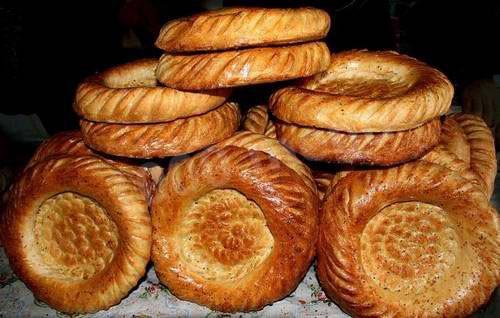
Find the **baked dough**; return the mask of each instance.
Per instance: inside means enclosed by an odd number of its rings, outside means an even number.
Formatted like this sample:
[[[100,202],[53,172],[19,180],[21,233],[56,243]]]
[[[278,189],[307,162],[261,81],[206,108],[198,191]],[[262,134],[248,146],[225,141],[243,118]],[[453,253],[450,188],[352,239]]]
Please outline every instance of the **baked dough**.
[[[94,152],[85,145],[81,131],[73,130],[75,131],[64,131],[56,134],[42,143],[37,149],[35,153],[26,166],[25,170],[40,161],[50,158],[65,156],[97,156],[121,171],[137,186],[143,190],[148,201],[152,198],[156,185],[150,172],[146,169],[131,162],[127,162],[117,158],[110,159],[110,158]]]
[[[447,112],[450,106],[453,94],[453,86],[442,73],[413,58],[393,52],[383,51],[378,52],[358,51],[349,51],[331,55],[331,65],[326,71],[303,81],[300,85],[283,88],[274,93],[270,99],[270,110],[277,118],[289,123],[354,133],[369,132],[386,132],[401,131],[415,128]]]
[[[125,297],[143,275],[150,256],[151,240],[151,224],[146,198],[130,179],[113,166],[94,156],[66,156],[39,161],[23,172],[10,193],[7,207],[0,224],[4,247],[12,270],[31,290],[36,298],[42,300],[58,311],[69,313],[84,313],[107,309]]]
[[[34,163],[49,157],[56,155],[72,155],[77,156],[94,155],[94,152],[84,144],[81,132],[78,130],[73,130],[71,131],[67,131],[59,132],[43,142],[37,149],[27,165],[28,167]]]
[[[488,188],[486,184],[477,174],[473,172],[467,164],[446,148],[446,146],[440,144],[418,160],[421,160],[441,165],[451,170],[460,174],[464,178],[468,180],[473,184],[479,188],[486,196],[489,196],[488,192]]]
[[[490,129],[484,121],[480,117],[470,114],[459,113],[451,115],[451,116],[460,126],[467,137],[470,148],[470,167],[484,182],[487,188],[487,192],[490,198],[494,190],[495,180],[497,172],[497,165],[494,139]]]
[[[246,115],[242,125],[243,130],[245,130],[256,133],[264,135],[271,138],[277,138],[276,133],[276,129],[274,124],[271,120],[268,111],[267,107],[263,105],[257,105],[249,109]]]
[[[260,134],[242,131],[237,133],[233,136],[213,146],[213,148],[222,148],[231,145],[247,149],[248,150],[261,151],[266,153],[277,159],[300,175],[314,194],[317,191],[315,182],[313,178],[311,170],[293,154],[275,139],[264,136]]]
[[[331,193],[325,198],[321,215],[318,248],[318,278],[327,295],[338,303],[344,310],[357,317],[466,317],[487,301],[500,280],[500,235],[498,214],[489,204],[484,194],[459,175],[441,166],[419,161],[388,169],[359,172],[352,172],[338,181]]]
[[[221,50],[233,48],[252,46],[262,46],[305,42],[320,39],[327,35],[330,25],[330,17],[325,11],[314,8],[290,8],[284,9],[272,8],[249,8],[235,7],[205,12],[190,17],[173,20],[163,26],[155,44],[159,48],[168,52],[179,52]]]
[[[467,165],[470,165],[470,146],[468,142],[466,134],[458,123],[458,122],[449,116],[446,116],[442,124],[441,136],[440,140],[440,144],[444,145],[447,149],[455,155]]]
[[[222,89],[210,91],[186,92],[158,86],[155,76],[155,71],[158,64],[158,59],[143,59],[114,67],[94,76],[87,78],[78,86],[74,104],[74,109],[76,113],[88,120],[100,122],[119,123],[153,123],[170,121],[181,118],[202,114],[215,108],[224,103],[231,92],[227,89]]]
[[[253,48],[222,52],[185,55],[178,55],[164,54],[160,59],[156,74],[157,79],[167,86],[178,89],[193,90],[211,89],[280,81],[313,75],[326,69],[330,62],[330,54],[325,42],[312,42],[311,43],[299,44],[291,46],[277,47]]]
[[[329,187],[331,182],[335,175],[335,174],[329,172],[319,171],[313,171],[313,174],[314,180],[317,186],[319,200],[322,201],[328,188]]]
[[[239,125],[240,117],[238,105],[232,102],[228,102],[216,109],[205,114],[177,120],[168,123],[127,125],[99,123],[81,120],[80,124],[86,145],[94,149],[112,155],[136,158],[148,158],[174,156],[193,152],[220,141],[234,134]]]
[[[352,164],[382,165],[384,166],[393,165],[419,158],[439,143],[440,119],[435,119],[419,127],[408,131],[381,133],[371,133],[351,134],[337,131],[298,126],[279,121],[275,122],[278,138],[284,145],[308,159],[322,161]]]
[[[315,253],[317,229],[317,197],[296,172],[269,154],[234,146],[215,147],[189,158],[170,169],[166,177],[161,181],[153,202],[152,215],[154,229],[152,257],[157,275],[173,294],[181,299],[192,301],[218,311],[231,312],[257,310],[290,294],[297,286],[307,271]]]

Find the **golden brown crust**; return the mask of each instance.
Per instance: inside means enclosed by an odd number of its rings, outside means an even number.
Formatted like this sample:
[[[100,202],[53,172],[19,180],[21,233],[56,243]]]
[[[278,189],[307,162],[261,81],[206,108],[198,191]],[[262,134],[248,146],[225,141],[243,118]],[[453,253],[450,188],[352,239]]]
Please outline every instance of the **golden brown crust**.
[[[266,127],[264,134],[267,137],[276,139],[277,138],[276,127],[273,121],[269,120]]]
[[[258,134],[249,132],[239,132],[233,136],[213,146],[213,148],[222,148],[231,145],[247,149],[248,150],[261,151],[266,153],[277,159],[300,175],[311,190],[312,192],[316,193],[317,189],[310,169],[293,154],[275,139]]]
[[[43,142],[36,150],[27,166],[29,166],[33,163],[55,155],[73,155],[77,156],[94,155],[96,154],[84,144],[81,131],[77,130],[70,131],[66,131],[58,133]]]
[[[163,26],[155,44],[159,48],[168,52],[181,52],[219,50],[242,47],[284,44],[313,41],[325,37],[330,27],[330,17],[325,11],[314,8],[290,8],[284,9],[251,7],[253,8],[235,7],[205,12],[190,17],[173,20]]]
[[[356,133],[367,132],[383,132],[400,131],[415,128],[430,120],[446,113],[450,106],[454,88],[444,74],[415,59],[392,52],[348,51],[332,55],[330,67],[324,72],[303,81],[301,85],[283,88],[274,93],[270,99],[270,110],[278,118],[286,122],[301,125]]]
[[[388,169],[349,173],[337,183],[330,195],[325,198],[322,210],[318,248],[318,277],[327,295],[333,299],[346,311],[357,317],[466,317],[486,302],[500,280],[500,237],[499,220],[484,194],[460,176],[441,166],[419,161]]]
[[[325,195],[325,194],[331,183],[331,182],[335,176],[335,174],[327,172],[319,171],[313,171],[313,175],[318,191],[318,196],[320,201],[322,201]]]
[[[260,134],[264,134],[267,125],[269,121],[269,116],[266,105],[258,105],[250,108],[247,112],[244,120],[242,126],[243,129],[251,132]]]
[[[451,115],[451,118],[458,122],[465,134],[470,147],[470,167],[486,184],[488,196],[491,197],[494,190],[495,180],[497,169],[496,153],[495,148],[494,139],[490,129],[487,125],[480,117],[469,114],[458,113]]]
[[[238,105],[232,102],[228,102],[216,109],[205,114],[177,120],[168,123],[136,125],[127,125],[98,123],[82,120],[80,122],[85,142],[88,146],[102,152],[119,156],[139,158],[165,157],[189,153],[206,147],[232,135],[238,129],[240,117]]]
[[[230,312],[255,310],[284,297],[294,290],[306,272],[313,258],[317,232],[317,197],[306,185],[298,174],[278,160],[265,153],[232,146],[214,148],[196,155],[173,167],[162,181],[153,202],[152,215],[154,227],[152,257],[158,277],[176,297],[205,305],[215,310]],[[244,206],[233,204],[246,201]]]
[[[279,47],[253,48],[240,50],[188,55],[178,55],[164,54],[161,58],[156,73],[157,79],[168,87],[189,90],[212,89],[224,87],[242,86],[246,85],[279,81],[312,75],[324,70],[329,66],[330,54],[325,42],[312,42],[298,45]]]
[[[120,170],[131,179],[131,181],[144,191],[146,198],[151,199],[155,189],[155,183],[151,175],[147,169],[127,162],[121,162],[116,158],[103,158],[103,156],[94,152],[85,145],[81,131],[65,131],[56,134],[42,143],[37,149],[35,153],[26,166],[25,170],[41,160],[64,156],[95,156],[99,157],[116,168]]]
[[[255,133],[262,134],[268,137],[273,138],[277,138],[276,133],[276,129],[274,124],[271,120],[268,111],[267,107],[264,105],[257,105],[249,109],[246,115],[242,125],[243,130],[246,130]]]
[[[166,122],[181,118],[202,114],[215,108],[224,103],[230,93],[230,90],[222,89],[210,91],[190,92],[181,91],[170,88],[157,86],[155,71],[158,64],[158,59],[143,59],[113,67],[95,76],[87,78],[78,86],[75,99],[74,108],[76,113],[88,120],[100,122],[119,123],[149,123]]]
[[[447,149],[455,155],[467,165],[470,165],[470,147],[465,133],[459,124],[454,119],[447,115],[442,124],[441,129],[441,135],[440,144],[444,145]]]
[[[475,173],[471,170],[469,166],[465,162],[461,160],[445,146],[440,144],[429,152],[421,158],[419,160],[441,165],[451,170],[460,174],[464,178],[468,180],[473,184],[479,188],[484,194],[488,196],[488,189],[484,181]]]
[[[93,312],[108,308],[124,298],[143,275],[150,256],[151,240],[151,224],[146,200],[140,189],[120,171],[97,157],[89,156],[78,157],[68,156],[39,161],[23,172],[11,191],[7,208],[0,225],[5,249],[10,265],[16,274],[31,290],[35,296],[57,310],[70,313]]]
[[[419,127],[408,131],[385,133],[369,133],[353,134],[330,130],[303,127],[282,122],[276,122],[278,139],[287,147],[307,158],[313,160],[353,164],[392,165],[412,160],[420,157],[435,146],[439,141],[440,125],[439,119],[435,119]]]

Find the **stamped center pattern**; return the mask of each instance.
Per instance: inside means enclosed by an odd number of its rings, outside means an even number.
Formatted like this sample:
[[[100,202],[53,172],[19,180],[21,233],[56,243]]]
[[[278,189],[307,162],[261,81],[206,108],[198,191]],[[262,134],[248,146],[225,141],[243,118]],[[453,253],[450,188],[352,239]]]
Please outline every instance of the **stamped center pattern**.
[[[65,192],[57,195],[45,201],[40,207],[34,223],[34,232],[39,254],[45,266],[52,275],[69,279],[87,279],[102,271],[112,260],[118,245],[119,237],[118,230],[116,225],[101,206],[89,198],[70,192]]]
[[[234,190],[214,190],[197,199],[186,211],[179,233],[181,256],[185,264],[193,271],[207,279],[227,280],[241,277],[263,262],[272,251],[274,239],[266,224],[264,214],[256,203],[247,199],[244,195]]]
[[[362,263],[365,271],[375,285],[387,292],[392,292],[402,295],[424,292],[426,288],[430,288],[445,275],[447,270],[454,264],[459,252],[460,240],[445,211],[436,206],[428,204],[415,202],[393,204],[383,209],[367,223],[361,237],[361,253]]]

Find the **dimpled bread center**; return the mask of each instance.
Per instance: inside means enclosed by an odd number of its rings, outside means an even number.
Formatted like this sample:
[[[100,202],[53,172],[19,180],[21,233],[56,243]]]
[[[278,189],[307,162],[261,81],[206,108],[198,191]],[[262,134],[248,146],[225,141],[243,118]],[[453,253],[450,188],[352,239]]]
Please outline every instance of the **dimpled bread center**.
[[[54,276],[66,279],[88,279],[100,272],[111,262],[118,246],[119,236],[117,226],[107,214],[103,208],[94,201],[86,197],[70,192],[66,192],[55,196],[45,201],[40,207],[35,219],[34,228],[35,238],[41,260],[49,273]]]
[[[340,68],[331,73],[322,80],[318,82],[310,84],[307,88],[322,92],[339,95],[368,98],[389,98],[404,95],[413,87],[414,82],[410,76],[406,76],[390,71],[386,71],[374,69],[366,70],[358,69],[355,67],[348,67],[344,70]]]
[[[428,204],[415,202],[393,204],[383,209],[367,223],[361,237],[361,256],[363,266],[368,276],[372,278],[374,284],[385,291],[396,293],[399,297],[412,296],[419,293],[424,293],[445,276],[447,271],[454,265],[460,251],[460,240],[445,211],[436,206]]]
[[[190,270],[207,279],[216,280],[228,280],[237,279],[248,273],[252,273],[271,253],[274,243],[273,237],[266,224],[264,214],[256,203],[249,200],[239,192],[234,190],[213,190],[192,203],[187,209],[180,227],[178,239],[181,244],[180,248],[182,260]]]

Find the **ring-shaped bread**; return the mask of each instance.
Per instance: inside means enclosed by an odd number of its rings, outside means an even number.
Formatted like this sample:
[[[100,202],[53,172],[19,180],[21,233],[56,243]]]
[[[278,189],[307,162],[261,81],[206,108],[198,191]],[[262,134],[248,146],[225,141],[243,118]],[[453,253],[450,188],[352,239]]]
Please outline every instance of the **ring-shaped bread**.
[[[307,79],[297,86],[286,87],[275,92],[270,99],[270,110],[278,118],[288,123],[354,133],[369,132],[389,132],[406,130],[418,127],[428,121],[446,113],[450,106],[454,90],[452,85],[445,75],[438,71],[413,58],[393,52],[385,51],[349,51],[331,55],[330,67],[324,72]]]
[[[240,131],[231,137],[220,142],[211,147],[215,148],[222,148],[230,145],[247,149],[248,150],[261,151],[266,153],[279,160],[294,171],[303,178],[304,181],[314,193],[317,191],[314,179],[310,169],[292,153],[277,140],[273,138],[267,137],[261,134],[244,131]]]
[[[163,26],[155,43],[158,48],[168,52],[185,52],[200,51],[223,50],[251,46],[263,46],[307,42],[320,39],[326,36],[330,26],[330,17],[325,11],[314,8],[282,8],[235,7],[205,12],[185,18],[173,20]]]
[[[176,120],[171,122],[154,124],[115,124],[99,123],[83,120],[80,123],[85,143],[90,147],[101,152],[113,155],[136,158],[148,158],[174,156],[193,152],[218,142],[234,134],[239,125],[240,119],[239,107],[236,103],[228,102],[216,109],[204,114]]]
[[[422,157],[418,159],[420,160],[441,165],[459,174],[464,178],[468,180],[473,184],[479,188],[486,196],[489,196],[488,190],[489,190],[485,182],[482,178],[472,171],[472,169],[465,162],[461,160],[444,145],[439,144],[426,154]]]
[[[312,42],[308,43],[279,47],[250,48],[239,50],[210,53],[203,53],[187,55],[180,55],[164,54],[160,59],[156,74],[157,79],[165,85],[176,89],[195,90],[222,88],[280,81],[313,75],[326,69],[330,62],[330,54],[325,42]]]
[[[344,310],[357,317],[387,316],[392,317],[466,317],[486,302],[500,281],[500,225],[497,213],[489,204],[485,195],[461,176],[439,165],[419,161],[388,169],[352,172],[342,177],[324,200],[321,216],[318,249],[318,278],[327,295],[338,303]]]
[[[315,253],[317,229],[317,197],[298,174],[279,160],[266,153],[233,146],[228,146],[221,148],[213,148],[189,158],[170,169],[166,177],[161,181],[152,206],[153,232],[152,257],[157,275],[173,294],[182,299],[192,301],[219,311],[230,312],[257,310],[288,295],[295,289],[307,271]]]
[[[97,312],[119,303],[137,283],[144,274],[150,256],[151,240],[151,223],[146,198],[139,188],[122,172],[99,158],[92,156],[65,156],[39,161],[24,171],[11,190],[7,206],[0,225],[3,244],[12,270],[31,290],[36,298],[42,300],[57,310],[69,313]]]
[[[446,116],[441,126],[441,134],[440,143],[444,146],[459,159],[463,161],[466,165],[470,165],[470,159],[471,155],[470,146],[465,133],[459,123],[449,116]]]
[[[273,138],[277,138],[276,133],[276,129],[274,124],[271,120],[268,111],[267,106],[262,105],[258,105],[250,108],[247,112],[242,124],[242,129],[255,133],[262,134],[268,137]]]
[[[346,133],[338,131],[300,126],[279,121],[275,123],[278,138],[284,145],[308,159],[312,160],[352,164],[382,165],[387,166],[409,161],[420,157],[439,143],[440,131],[440,120],[437,118],[419,127],[406,131],[375,133]]]
[[[52,136],[40,144],[31,158],[27,166],[29,166],[33,163],[55,155],[67,155],[84,156],[95,155],[95,153],[84,144],[81,131],[77,130],[73,130],[71,131],[66,131],[60,132]]]
[[[97,156],[118,169],[128,176],[133,183],[143,190],[148,200],[151,200],[156,184],[149,170],[148,169],[129,162],[118,161],[118,158],[105,158],[100,154],[96,153],[86,146],[84,142],[82,133],[78,130],[72,131],[64,131],[56,134],[42,143],[36,150],[34,154],[26,166],[25,169],[42,160],[55,157],[66,156]]]
[[[490,129],[483,119],[475,115],[461,113],[457,113],[449,116],[458,123],[467,137],[467,141],[470,147],[470,168],[483,180],[486,185],[488,197],[490,197],[493,193],[495,185],[495,180],[497,172],[497,163],[494,138]]]
[[[149,123],[166,122],[181,118],[202,114],[215,108],[224,103],[231,91],[225,89],[208,91],[192,92],[179,91],[171,88],[158,86],[156,80],[155,73],[158,63],[158,59],[143,59],[110,68],[101,73],[86,79],[78,86],[75,98],[74,111],[87,120],[112,123]]]

